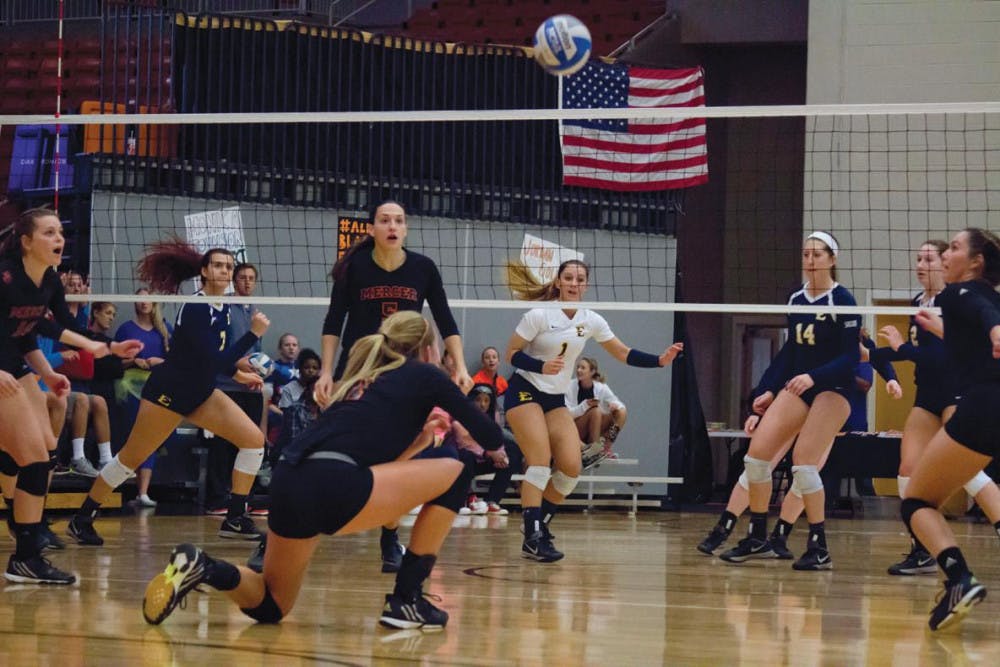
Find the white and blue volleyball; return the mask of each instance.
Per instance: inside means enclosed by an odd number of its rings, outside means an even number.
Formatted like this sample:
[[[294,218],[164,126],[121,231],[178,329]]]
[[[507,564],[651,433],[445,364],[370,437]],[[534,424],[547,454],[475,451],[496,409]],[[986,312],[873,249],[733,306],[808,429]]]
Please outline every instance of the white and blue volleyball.
[[[579,19],[567,14],[561,14],[546,19],[537,29],[534,40],[534,53],[536,61],[549,73],[559,76],[569,75],[581,69],[588,61],[592,47],[592,40],[588,29]]]
[[[269,356],[260,352],[251,354],[248,358],[248,362],[252,369],[262,378],[266,378],[274,371],[274,362]]]

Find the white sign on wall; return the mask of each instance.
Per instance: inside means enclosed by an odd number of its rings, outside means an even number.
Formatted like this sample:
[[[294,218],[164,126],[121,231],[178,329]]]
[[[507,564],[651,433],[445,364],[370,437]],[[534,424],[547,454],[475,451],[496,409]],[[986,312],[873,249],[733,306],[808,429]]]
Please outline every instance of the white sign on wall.
[[[577,251],[526,233],[523,240],[520,256],[521,260],[541,283],[547,283],[554,279],[559,266],[563,262],[570,260],[584,260],[584,254]]]
[[[187,241],[196,248],[203,253],[212,248],[224,248],[233,252],[237,263],[248,261],[240,207],[236,206],[222,209],[184,215],[186,229]]]

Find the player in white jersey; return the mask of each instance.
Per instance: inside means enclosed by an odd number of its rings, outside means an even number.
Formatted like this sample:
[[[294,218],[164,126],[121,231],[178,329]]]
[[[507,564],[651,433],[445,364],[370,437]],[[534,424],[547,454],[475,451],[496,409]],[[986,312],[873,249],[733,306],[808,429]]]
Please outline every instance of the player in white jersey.
[[[573,379],[576,360],[588,339],[593,338],[613,357],[632,366],[656,368],[668,365],[683,349],[681,343],[674,343],[658,356],[631,349],[615,337],[604,318],[591,310],[572,307],[572,303],[581,301],[588,285],[589,269],[583,261],[571,260],[561,264],[553,281],[541,285],[523,263],[508,263],[508,283],[517,297],[525,300],[570,302],[562,309],[532,309],[523,316],[508,344],[506,358],[516,368],[505,394],[506,416],[525,458],[525,476],[521,491],[524,525],[523,557],[543,562],[554,562],[564,556],[553,547],[548,524],[558,506],[577,484],[581,466],[581,444],[575,423],[565,403],[565,394]]]

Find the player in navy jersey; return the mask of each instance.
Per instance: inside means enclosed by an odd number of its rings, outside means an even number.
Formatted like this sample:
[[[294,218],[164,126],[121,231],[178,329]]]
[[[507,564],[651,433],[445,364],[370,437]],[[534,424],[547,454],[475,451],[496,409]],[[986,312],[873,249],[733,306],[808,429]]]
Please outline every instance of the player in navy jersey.
[[[915,317],[911,317],[907,340],[891,324],[882,328],[878,335],[890,344],[873,352],[873,356],[897,361],[913,361],[915,366],[916,399],[905,423],[901,442],[898,484],[900,498],[904,497],[910,474],[933,436],[952,415],[955,408],[955,392],[951,387],[951,377],[943,340],[918,325]],[[916,275],[924,290],[912,300],[913,307],[924,308],[934,307],[936,297],[944,287],[942,255],[949,245],[946,241],[930,240],[921,245],[916,256]],[[985,472],[981,471],[965,484],[966,493],[973,496],[1000,534],[1000,489]],[[902,561],[889,567],[887,572],[894,575],[934,574],[937,570],[936,563],[919,542],[911,540],[911,550]]]
[[[401,204],[386,200],[374,208],[367,237],[350,248],[334,266],[332,272],[334,282],[330,305],[324,323],[322,339],[322,369],[314,391],[320,404],[328,402],[334,390],[334,381],[341,377],[351,346],[361,337],[377,331],[383,319],[400,310],[421,311],[426,300],[448,351],[456,363],[457,378],[461,387],[468,392],[473,384],[465,363],[461,336],[448,304],[440,273],[431,258],[403,248],[407,233],[406,213]],[[335,371],[333,362],[339,342],[342,349]]]
[[[912,534],[935,558],[945,575],[944,589],[930,614],[929,625],[932,630],[944,628],[958,621],[986,596],[986,590],[972,574],[950,528],[937,508],[955,491],[982,470],[1000,451],[997,435],[1000,431],[1000,309],[1000,295],[995,291],[1000,279],[1000,239],[988,231],[969,227],[955,236],[941,257],[946,286],[934,301],[941,310],[941,317],[923,309],[915,316],[919,326],[943,337],[957,402],[954,414],[935,434],[913,470],[901,507],[902,517]]]
[[[81,544],[100,545],[104,541],[94,530],[93,521],[101,504],[186,419],[236,445],[239,449],[233,466],[231,498],[227,516],[219,532],[220,537],[258,539],[262,536],[246,514],[246,498],[262,462],[264,439],[260,428],[229,397],[215,388],[216,374],[226,372],[244,384],[259,388],[263,381],[241,358],[267,330],[270,321],[261,313],[255,313],[248,332],[237,341],[225,340],[230,311],[227,303],[188,303],[179,308],[169,350],[164,362],[154,367],[143,389],[136,421],[123,448],[101,471],[79,511],[70,522],[67,532]],[[211,249],[203,254],[179,240],[156,243],[139,263],[138,277],[157,291],[175,292],[184,280],[200,275],[203,295],[222,297],[231,283],[234,265],[233,254],[226,249]]]
[[[55,567],[42,556],[42,513],[50,472],[54,465],[55,439],[46,408],[46,400],[33,373],[38,375],[55,395],[61,397],[69,393],[70,385],[65,376],[54,372],[37,345],[37,334],[89,351],[98,359],[112,353],[127,357],[134,356],[143,347],[136,341],[125,341],[112,345],[88,339],[74,328],[76,324],[67,306],[62,284],[55,270],[61,262],[64,245],[61,222],[53,212],[43,209],[32,209],[21,215],[6,239],[0,261],[0,421],[0,484],[13,521],[16,548],[3,575],[10,581],[25,583],[72,584],[77,578]],[[52,311],[54,322],[44,318],[48,311]]]
[[[615,359],[632,366],[651,368],[667,366],[683,349],[682,343],[674,343],[657,356],[628,347],[614,335],[604,318],[591,310],[575,307],[573,303],[581,301],[588,285],[589,267],[580,260],[569,260],[560,265],[552,281],[544,284],[538,282],[527,266],[518,262],[508,263],[508,282],[515,295],[524,300],[565,302],[565,308],[538,308],[528,311],[521,319],[507,345],[506,358],[516,370],[510,379],[505,396],[506,417],[524,457],[526,469],[521,489],[524,527],[522,557],[542,562],[554,562],[565,555],[554,548],[548,526],[558,506],[575,488],[581,468],[581,443],[575,422],[566,405],[565,395],[575,375],[576,362],[587,340],[593,338]]]
[[[721,555],[722,560],[739,563],[752,558],[774,558],[775,554],[769,543],[766,522],[772,483],[770,461],[780,449],[797,436],[793,457],[793,479],[802,495],[809,526],[807,550],[792,566],[798,570],[820,570],[832,568],[832,560],[827,548],[824,529],[825,499],[819,470],[825,451],[849,416],[850,408],[847,396],[854,384],[854,371],[859,359],[860,316],[817,312],[812,313],[793,313],[788,316],[788,339],[765,373],[754,393],[753,411],[763,416],[753,428],[749,450],[744,459],[749,489],[751,518],[749,535],[736,546]],[[804,286],[790,297],[788,305],[831,306],[853,306],[857,303],[850,292],[836,282],[836,264],[839,247],[835,239],[825,232],[813,232],[804,242],[802,254]]]
[[[460,461],[450,458],[412,458],[418,451],[437,443],[433,432],[441,423],[429,416],[436,405],[460,420],[478,443],[493,451],[503,443],[501,430],[434,363],[438,356],[432,326],[416,312],[400,312],[384,320],[379,333],[362,338],[352,347],[343,378],[328,408],[308,430],[288,444],[274,472],[270,488],[269,541],[261,574],[211,557],[190,544],[176,546],[167,569],[148,584],[143,604],[145,620],[157,624],[167,617],[191,589],[201,583],[226,593],[251,619],[274,624],[291,611],[321,534],[346,535],[379,526],[422,503],[392,594],[387,595],[379,622],[389,627],[438,629],[445,626],[449,615],[426,600],[422,588],[467,491]]]

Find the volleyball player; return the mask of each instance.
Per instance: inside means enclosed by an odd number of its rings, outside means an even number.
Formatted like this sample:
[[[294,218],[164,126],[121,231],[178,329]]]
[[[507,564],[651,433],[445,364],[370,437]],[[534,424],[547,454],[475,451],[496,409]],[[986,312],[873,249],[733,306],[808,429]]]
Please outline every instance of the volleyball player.
[[[321,372],[314,389],[317,402],[324,407],[329,401],[336,381],[341,377],[352,346],[359,338],[376,332],[385,317],[401,310],[420,312],[427,301],[445,345],[456,366],[456,380],[464,391],[470,390],[473,384],[466,367],[461,336],[449,306],[438,268],[430,258],[404,248],[407,231],[406,212],[400,203],[388,200],[376,206],[371,217],[368,235],[346,251],[333,267],[332,274],[334,281],[329,308],[324,323],[321,345]],[[398,538],[396,523],[383,528],[380,541],[384,572],[394,572],[398,569],[403,550]],[[343,332],[342,349],[335,371],[333,361]]]
[[[923,309],[916,316],[918,325],[943,337],[957,398],[955,413],[936,433],[917,462],[905,491],[901,509],[903,519],[912,534],[935,558],[945,575],[944,588],[930,614],[929,623],[931,630],[942,629],[957,622],[986,596],[986,589],[972,574],[950,528],[937,508],[956,490],[971,479],[1000,453],[997,436],[1000,431],[1000,304],[1000,296],[995,289],[1000,282],[1000,239],[988,231],[969,227],[954,237],[941,257],[946,286],[935,300],[942,313],[940,318]]]
[[[261,535],[251,519],[245,515],[246,499],[263,459],[264,438],[258,424],[252,420],[227,396],[215,387],[215,374],[226,372],[245,384],[260,387],[262,379],[254,373],[235,368],[236,363],[267,330],[270,321],[259,311],[252,318],[249,331],[237,341],[225,340],[229,320],[229,304],[221,303],[185,303],[178,311],[170,348],[163,363],[155,366],[143,388],[136,421],[123,448],[101,471],[83,504],[68,526],[68,533],[81,544],[94,545],[104,544],[92,525],[99,507],[115,489],[132,476],[134,470],[171,435],[184,418],[239,447],[233,466],[231,494],[226,518],[219,531],[220,538],[260,539]],[[155,244],[140,262],[138,269],[139,278],[150,285],[153,290],[175,293],[183,281],[200,275],[202,289],[196,294],[223,297],[233,278],[234,260],[232,253],[224,249],[212,249],[202,254],[179,239]]]
[[[860,320],[858,316],[818,312],[788,315],[788,339],[766,373],[759,388],[763,390],[753,401],[753,411],[763,415],[753,432],[744,462],[749,486],[750,528],[748,536],[736,546],[720,555],[723,560],[737,564],[753,558],[773,558],[775,554],[768,539],[767,514],[772,485],[770,460],[797,435],[792,468],[794,482],[802,495],[809,526],[806,552],[792,564],[795,570],[823,570],[832,568],[832,560],[827,547],[824,528],[825,498],[819,467],[824,454],[850,413],[847,395],[854,383],[854,371],[859,359]],[[789,298],[789,305],[852,306],[857,304],[850,292],[836,282],[836,264],[839,246],[829,233],[818,231],[809,235],[803,244],[802,257],[805,284]]]
[[[275,469],[270,487],[269,537],[262,574],[211,557],[190,544],[176,546],[166,569],[147,585],[142,613],[149,623],[161,623],[194,587],[201,583],[226,593],[251,619],[274,624],[292,610],[320,534],[346,535],[382,525],[422,503],[392,594],[387,595],[380,622],[390,627],[440,629],[446,625],[449,615],[429,602],[421,591],[466,494],[461,462],[451,458],[410,458],[433,442],[438,420],[427,418],[438,405],[465,425],[477,442],[492,450],[503,444],[499,426],[472,403],[442,371],[431,364],[437,354],[433,329],[417,312],[398,312],[385,320],[378,333],[361,338],[352,348],[342,381],[328,408],[308,431],[288,445]]]
[[[37,345],[37,333],[90,352],[98,359],[112,352],[121,356],[134,356],[142,347],[137,341],[108,344],[90,340],[74,330],[75,321],[68,309],[62,284],[55,270],[61,262],[64,245],[61,220],[51,210],[31,209],[20,216],[5,242],[0,267],[0,401],[0,475],[5,499],[14,518],[15,553],[10,557],[4,575],[8,580],[24,583],[73,584],[77,577],[55,567],[42,556],[42,511],[54,462],[55,439],[46,408],[46,401],[32,372],[38,375],[55,395],[61,397],[69,392],[70,384],[65,376],[54,372]],[[55,322],[44,319],[47,311],[53,312]]]
[[[950,389],[951,381],[944,341],[918,325],[915,317],[911,316],[908,337],[905,341],[896,328],[890,325],[882,327],[878,335],[890,344],[873,352],[873,356],[914,362],[917,391],[914,403],[905,423],[901,440],[898,484],[900,498],[904,497],[911,472],[933,436],[955,411],[955,392]],[[929,240],[921,245],[916,256],[916,275],[924,290],[912,300],[913,307],[928,308],[935,306],[935,299],[945,286],[941,255],[948,247],[948,242]],[[964,489],[980,505],[1000,535],[1000,489],[985,472],[981,471],[964,485]],[[911,540],[911,550],[901,562],[892,565],[887,569],[890,575],[934,574],[937,570],[935,561],[919,542]]]
[[[682,343],[674,343],[658,356],[629,348],[614,335],[604,318],[591,310],[574,307],[574,303],[581,301],[588,285],[589,267],[579,259],[561,263],[553,280],[546,284],[539,283],[523,262],[508,263],[508,282],[515,295],[524,300],[565,302],[563,309],[536,308],[528,311],[521,319],[507,345],[506,358],[516,370],[509,381],[505,402],[507,420],[524,455],[526,470],[521,488],[524,528],[522,557],[542,562],[554,562],[565,555],[554,548],[548,526],[558,506],[575,488],[581,468],[580,440],[576,425],[566,405],[566,393],[573,378],[576,362],[588,339],[593,338],[615,359],[632,366],[651,368],[666,366],[682,351]],[[549,468],[553,460],[555,471]]]

